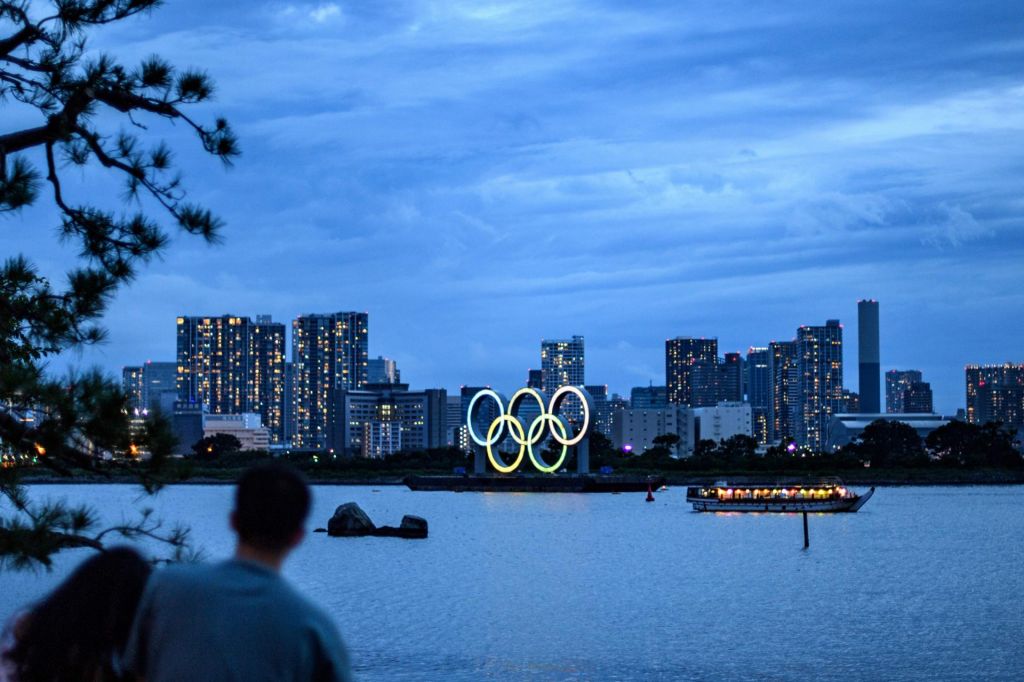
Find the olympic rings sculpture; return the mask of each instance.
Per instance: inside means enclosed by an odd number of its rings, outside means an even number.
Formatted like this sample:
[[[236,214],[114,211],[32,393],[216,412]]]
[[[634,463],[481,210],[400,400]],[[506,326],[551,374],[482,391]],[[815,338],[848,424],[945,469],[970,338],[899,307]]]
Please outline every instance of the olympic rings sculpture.
[[[473,442],[486,450],[487,457],[494,468],[501,473],[511,473],[517,469],[527,453],[535,469],[544,473],[554,473],[561,467],[567,455],[568,447],[578,445],[588,434],[591,422],[592,402],[589,393],[579,387],[568,385],[557,389],[547,403],[539,391],[532,388],[521,388],[506,402],[501,395],[489,388],[478,391],[471,399],[467,411],[466,420],[468,433]],[[583,419],[581,430],[574,437],[568,422],[558,412],[561,402],[570,395],[577,397],[582,405]],[[496,404],[498,416],[491,421],[484,438],[477,432],[474,423],[484,399],[490,399]],[[548,465],[533,448],[543,441],[547,434],[563,447],[555,464]],[[517,456],[511,464],[506,464],[492,448],[510,436],[519,447]],[[520,405],[527,397],[536,402],[540,411],[527,428],[518,416]]]

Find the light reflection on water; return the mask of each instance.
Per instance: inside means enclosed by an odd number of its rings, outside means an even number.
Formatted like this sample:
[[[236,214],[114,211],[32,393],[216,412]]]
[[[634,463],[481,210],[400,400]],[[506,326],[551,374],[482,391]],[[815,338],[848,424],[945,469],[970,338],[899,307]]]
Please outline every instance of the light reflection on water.
[[[405,512],[424,516],[431,524],[426,542],[383,538],[338,539],[312,534],[285,567],[289,579],[335,617],[352,652],[359,680],[596,679],[790,680],[795,679],[1017,679],[1024,670],[1024,548],[1024,487],[882,488],[859,514],[810,516],[811,549],[803,551],[801,516],[768,514],[700,514],[689,511],[682,487],[659,492],[655,504],[644,503],[644,493],[613,495],[430,493],[391,487],[317,487],[312,526],[324,525],[336,505],[356,500],[378,524],[397,524]],[[211,558],[229,554],[232,540],[225,524],[232,490],[223,486],[177,486],[148,501],[164,519],[187,521]],[[62,555],[53,574],[1,574],[2,619],[55,583],[84,553]],[[117,520],[139,494],[132,486],[35,486],[32,493],[95,503],[107,518]]]

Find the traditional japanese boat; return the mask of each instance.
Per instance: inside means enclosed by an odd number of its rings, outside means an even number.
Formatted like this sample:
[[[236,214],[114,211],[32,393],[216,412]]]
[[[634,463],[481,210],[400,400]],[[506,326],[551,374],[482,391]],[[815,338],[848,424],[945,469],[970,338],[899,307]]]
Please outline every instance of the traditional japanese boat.
[[[731,485],[723,481],[711,486],[687,487],[687,501],[692,503],[694,511],[728,512],[857,512],[874,494],[874,486],[866,493],[858,494],[849,489],[838,479],[827,479],[816,483],[758,484]]]

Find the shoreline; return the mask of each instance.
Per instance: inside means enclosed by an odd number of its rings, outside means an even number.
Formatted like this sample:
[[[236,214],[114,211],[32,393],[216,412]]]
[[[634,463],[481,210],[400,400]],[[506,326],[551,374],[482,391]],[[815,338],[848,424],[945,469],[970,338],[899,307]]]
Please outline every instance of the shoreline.
[[[616,472],[633,474],[663,476],[668,487],[683,487],[691,485],[708,485],[722,480],[739,485],[790,479],[837,477],[850,486],[884,486],[888,487],[907,486],[921,487],[932,486],[993,486],[1024,485],[1024,471],[986,470],[956,472],[940,471],[907,472],[903,471],[879,472],[875,475],[850,475],[855,472],[830,472],[810,475],[806,472],[738,472],[734,473],[704,472],[682,475],[678,472]],[[308,476],[310,485],[325,486],[405,486],[404,478],[409,475],[424,475],[451,476],[445,473],[416,473],[411,472],[388,476],[332,476],[328,477]],[[39,476],[24,475],[18,483],[26,485],[139,485],[139,481],[129,476],[106,477],[99,475],[78,475],[71,477],[48,475]],[[185,479],[165,482],[163,486],[194,485],[232,485],[241,471],[226,470],[223,476],[198,475]]]

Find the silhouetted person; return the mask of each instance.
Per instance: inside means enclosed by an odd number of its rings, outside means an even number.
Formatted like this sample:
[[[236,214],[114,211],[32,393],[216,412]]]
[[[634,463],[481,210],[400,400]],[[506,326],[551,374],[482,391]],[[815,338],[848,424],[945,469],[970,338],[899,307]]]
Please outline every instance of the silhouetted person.
[[[9,679],[13,682],[54,682],[68,680],[95,682],[121,679],[116,672],[115,661],[124,649],[136,610],[151,571],[150,565],[136,551],[126,548],[114,548],[95,555],[86,560],[57,588],[29,611],[15,619],[8,634],[11,644],[4,654],[2,679]]]
[[[140,604],[125,656],[125,666],[148,682],[284,681],[335,680],[346,682],[351,679],[347,654],[332,620],[300,595],[278,574],[283,561],[304,537],[303,526],[310,508],[310,491],[303,477],[291,466],[275,463],[250,468],[239,479],[230,523],[239,538],[234,558],[219,564],[173,566],[154,574]]]

